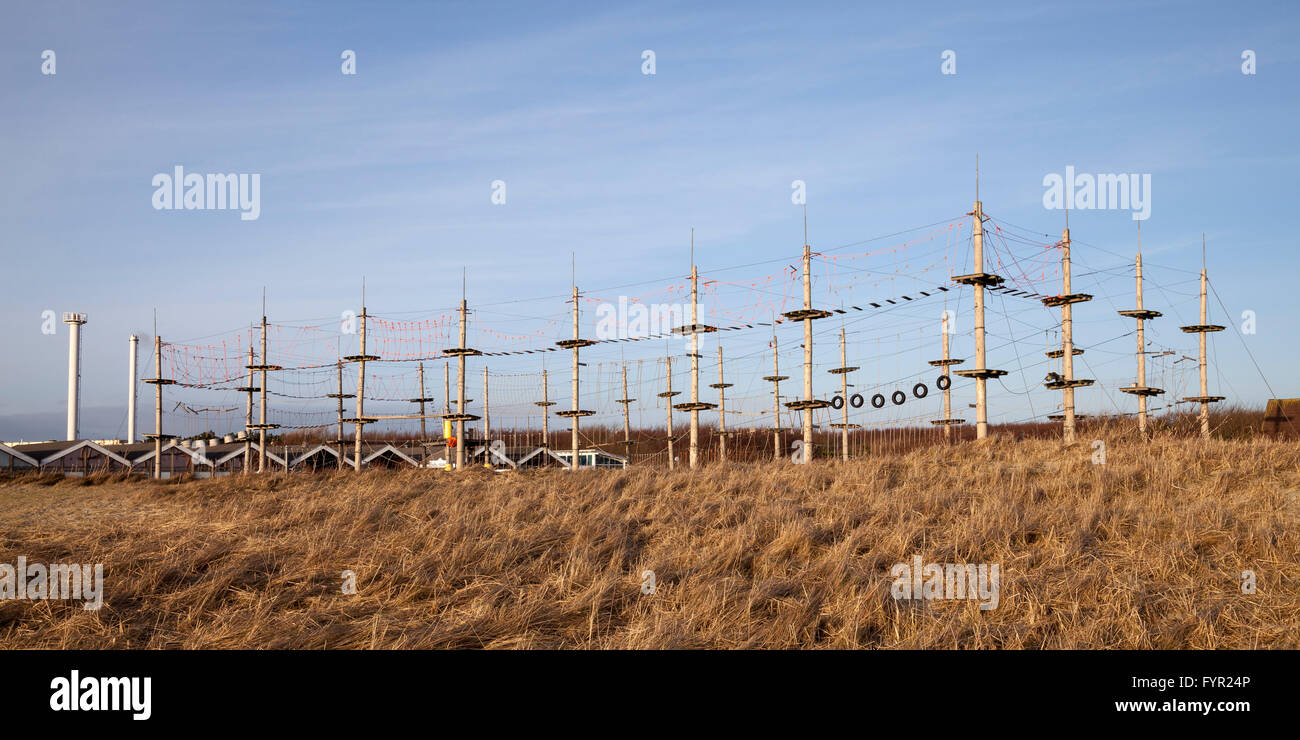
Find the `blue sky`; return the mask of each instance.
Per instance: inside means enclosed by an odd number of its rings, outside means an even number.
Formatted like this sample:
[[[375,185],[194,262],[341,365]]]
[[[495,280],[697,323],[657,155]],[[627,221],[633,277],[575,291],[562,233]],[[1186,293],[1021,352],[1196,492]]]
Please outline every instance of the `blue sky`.
[[[85,311],[83,437],[122,436],[128,334],[151,336],[154,308],[166,341],[220,336],[257,321],[263,285],[268,289],[272,322],[327,324],[358,304],[363,273],[372,313],[400,320],[443,315],[458,300],[463,265],[478,327],[518,333],[542,331],[564,311],[573,252],[583,293],[610,300],[682,281],[692,227],[702,275],[736,280],[767,275],[798,259],[804,225],[789,183],[807,182],[809,241],[817,251],[960,218],[974,199],[974,157],[979,153],[984,210],[1000,222],[1055,240],[1065,214],[1043,208],[1043,177],[1071,165],[1083,173],[1150,173],[1153,211],[1142,227],[1150,306],[1166,312],[1153,338],[1190,355],[1196,345],[1174,327],[1194,319],[1201,233],[1207,234],[1210,277],[1230,316],[1211,298],[1211,319],[1241,327],[1241,311],[1255,311],[1258,333],[1243,337],[1278,396],[1300,396],[1293,379],[1300,333],[1294,318],[1297,81],[1299,12],[1293,4],[1166,3],[845,5],[781,3],[702,7],[694,3],[613,4],[133,3],[126,7],[54,2],[6,7],[0,28],[0,192],[4,208],[0,439],[61,437],[66,385],[67,334],[41,334],[41,311]],[[1132,378],[1132,323],[1113,314],[1133,303],[1127,265],[1136,249],[1136,223],[1125,210],[1072,212],[1077,281],[1099,299],[1076,310],[1076,338],[1108,390],[1079,391],[1085,410],[1132,409],[1113,387]],[[939,306],[928,304],[849,325],[851,364],[863,365],[862,387],[892,383],[916,371],[913,356],[936,353]],[[1013,364],[1040,350],[1057,314],[1024,300],[988,321],[1016,339],[989,360],[1016,373],[990,392],[993,419],[1013,420],[1047,413],[1060,395],[1035,391],[1047,366],[1021,371]],[[178,165],[192,172],[261,173],[261,216],[252,222],[228,211],[154,211],[151,178]],[[1211,390],[1255,406],[1271,395],[1234,331],[1216,336]],[[726,337],[737,378],[767,374],[766,335],[760,330]],[[685,350],[646,342],[590,351],[590,362],[653,361]],[[488,362],[493,373],[525,375],[539,369],[535,355]],[[870,269],[837,278],[858,283],[856,297],[886,289]],[[797,329],[782,329],[782,361],[794,370]],[[818,366],[838,365],[837,347],[818,336]],[[357,75],[340,73],[342,50],[356,51]],[[41,75],[41,52],[57,53],[57,74]],[[943,50],[956,52],[957,74],[940,74]],[[1241,74],[1245,49],[1256,52],[1257,75]],[[506,182],[507,203],[490,202],[492,181]],[[642,75],[642,51],[655,51],[656,74]],[[724,295],[729,308],[754,301],[739,290]],[[969,294],[953,308],[969,330]],[[555,376],[552,395],[567,398],[567,375]],[[954,353],[969,355],[969,333],[954,338]],[[881,346],[909,362],[879,359]],[[834,380],[819,371],[818,394]]]

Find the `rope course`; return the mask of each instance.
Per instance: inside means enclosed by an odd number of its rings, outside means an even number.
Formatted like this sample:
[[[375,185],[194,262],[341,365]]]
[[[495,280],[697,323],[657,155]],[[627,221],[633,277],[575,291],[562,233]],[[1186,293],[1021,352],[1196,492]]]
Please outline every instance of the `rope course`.
[[[259,322],[195,340],[162,343],[160,377],[169,379],[161,427],[174,437],[237,435],[259,427],[279,443],[354,445],[339,436],[355,426],[356,441],[417,440],[428,418],[467,424],[458,443],[469,458],[492,456],[485,443],[502,439],[508,456],[542,448],[558,462],[577,448],[614,452],[638,465],[686,464],[685,451],[707,463],[722,451],[730,459],[798,459],[794,429],[812,424],[817,457],[858,457],[878,450],[952,441],[981,400],[974,386],[988,379],[988,424],[1035,423],[1062,415],[1072,435],[1074,387],[1092,413],[1125,416],[1171,413],[1220,399],[1207,391],[1209,356],[1205,273],[1142,262],[1073,239],[1052,237],[987,215],[978,202],[973,213],[822,250],[806,247],[806,256],[711,268],[684,264],[676,277],[545,297],[398,312],[352,310],[335,319],[275,321]],[[432,438],[417,442],[450,462],[451,440],[446,425],[434,421]],[[1178,317],[1183,331],[1149,320],[1161,314],[1142,305],[1142,282],[1159,310]],[[254,394],[265,392],[267,420],[253,425]],[[811,370],[811,396],[798,392],[806,366]],[[1092,378],[1073,378],[1075,355]],[[1180,319],[1197,299],[1197,323]],[[1091,299],[1077,306],[1077,319],[1059,305]],[[996,372],[971,360],[983,351]],[[719,419],[718,394],[725,388],[725,419]],[[687,415],[698,422],[688,447]],[[1139,410],[1125,395],[1143,397]]]

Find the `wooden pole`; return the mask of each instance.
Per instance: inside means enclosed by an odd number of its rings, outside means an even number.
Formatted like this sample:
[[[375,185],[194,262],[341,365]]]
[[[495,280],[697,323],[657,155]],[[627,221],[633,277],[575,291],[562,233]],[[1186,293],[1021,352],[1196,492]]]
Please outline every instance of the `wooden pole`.
[[[483,372],[483,407],[484,411],[483,428],[483,440],[485,447],[485,462],[490,462],[486,450],[491,438],[490,429],[490,419],[488,395],[489,391],[489,379],[488,368],[484,365]]]
[[[948,316],[945,311],[942,320],[942,358],[945,362],[942,372],[948,374],[946,362],[950,359],[950,340],[948,328]],[[951,381],[943,390],[943,416],[945,420],[951,418]],[[951,443],[952,433],[951,425],[944,423],[943,427],[945,443]]]
[[[950,334],[947,311],[945,311],[942,318],[942,359],[928,361],[931,366],[939,367],[944,377],[948,379],[947,387],[943,388],[943,418],[930,421],[934,424],[943,425],[945,443],[951,443],[952,435],[951,426],[964,423],[964,419],[958,418],[952,418],[951,403],[951,373],[948,368],[955,365],[962,364],[964,360],[950,358]]]
[[[983,240],[984,236],[984,214],[979,196],[977,156],[976,161],[976,198],[971,215],[973,219],[973,245],[975,273],[952,277],[954,282],[973,286],[974,300],[975,369],[958,371],[953,374],[976,379],[976,440],[986,439],[988,435],[987,394],[987,379],[1006,375],[1006,371],[986,368],[985,288],[998,286],[1005,281],[1002,277],[984,272]]]
[[[1090,379],[1079,379],[1074,376],[1073,357],[1084,352],[1074,347],[1072,332],[1072,304],[1091,300],[1091,295],[1072,292],[1071,271],[1071,241],[1067,214],[1067,224],[1062,233],[1061,247],[1062,251],[1062,293],[1057,296],[1049,296],[1042,301],[1046,307],[1061,307],[1062,344],[1060,350],[1047,352],[1047,357],[1053,358],[1059,355],[1062,361],[1062,372],[1059,376],[1054,373],[1048,375],[1045,388],[1062,390],[1063,404],[1062,423],[1063,441],[1067,444],[1074,443],[1076,436],[1075,388],[1091,385],[1094,381]]]
[[[357,386],[355,404],[356,413],[354,445],[354,463],[357,474],[361,472],[363,448],[363,430],[365,421],[364,406],[365,375],[367,356],[367,309],[363,302],[359,328],[359,346]]]
[[[1207,347],[1207,332],[1198,332],[1199,356],[1199,394],[1201,398],[1199,417],[1201,438],[1208,440],[1210,435],[1209,414],[1209,401],[1205,400],[1208,396]],[[1199,321],[1201,325],[1207,325],[1208,320],[1207,303],[1207,270],[1203,267],[1200,276],[1200,300]]]
[[[812,317],[804,317],[803,322],[804,347],[803,400],[810,405],[813,400],[812,377]],[[811,256],[810,245],[805,243],[803,253],[803,288],[804,310],[811,311]],[[803,425],[804,461],[808,460],[812,453],[813,408],[809,406],[803,409]]]
[[[543,380],[543,400],[537,404],[543,408],[542,415],[543,426],[542,435],[542,447],[549,448],[549,413],[546,409],[554,403],[549,401],[549,389],[548,372],[544,368],[542,372]]]
[[[576,472],[579,468],[579,455],[580,441],[578,408],[579,404],[580,379],[579,374],[580,370],[579,347],[575,344],[572,351],[571,402],[571,410],[573,414],[571,421],[571,452],[572,456],[570,470]],[[579,338],[579,317],[578,290],[575,284],[572,290],[572,300],[573,304],[572,319],[573,338],[576,342]]]
[[[781,461],[783,452],[780,439],[781,425],[781,398],[779,390],[780,381],[788,379],[788,376],[779,375],[779,354],[777,337],[774,330],[771,346],[773,350],[773,374],[762,379],[773,383],[773,425],[774,461]]]
[[[467,301],[462,297],[459,312],[459,346],[462,351],[458,356],[458,396],[456,430],[457,449],[456,454],[456,470],[463,470],[465,466],[464,418],[465,414],[465,371],[466,355],[462,353],[466,348],[466,341]]]
[[[1137,344],[1137,351],[1138,385],[1146,388],[1146,365],[1144,333],[1144,318],[1138,317],[1137,322],[1136,338]],[[1145,439],[1148,434],[1148,403],[1146,394],[1139,394],[1138,398],[1139,414],[1139,433]],[[1136,306],[1139,311],[1143,310],[1142,261],[1140,250],[1136,257]]]
[[[260,374],[259,444],[258,473],[264,472],[266,460],[267,428],[267,366],[268,362],[267,345],[267,318],[264,311],[261,323],[261,363],[262,367]]]
[[[571,410],[557,412],[558,416],[571,418],[571,459],[569,469],[575,473],[580,467],[579,453],[580,443],[579,418],[592,415],[594,411],[579,409],[580,391],[580,348],[596,343],[594,341],[580,338],[579,333],[579,291],[575,283],[572,288],[572,339],[556,342],[557,346],[572,350],[571,399]]]
[[[699,375],[698,316],[698,274],[696,266],[692,263],[691,274],[691,370],[689,464],[690,469],[697,469],[699,462]],[[693,229],[692,231],[692,253],[693,251]]]
[[[632,443],[630,435],[630,405],[635,399],[630,398],[628,394],[627,371],[626,363],[623,363],[621,370],[622,372],[622,387],[623,391],[622,398],[615,401],[623,406],[623,439],[624,453],[630,460]]]
[[[1075,407],[1073,362],[1074,348],[1072,334],[1072,303],[1062,304],[1062,352],[1063,374],[1067,385],[1063,389],[1063,407],[1064,412],[1063,429],[1063,441],[1068,444],[1075,441]],[[1070,248],[1071,242],[1068,226],[1063,231],[1062,248],[1063,296],[1072,295]]]
[[[812,321],[833,315],[828,311],[811,308],[811,249],[807,237],[807,223],[805,206],[804,223],[804,239],[802,265],[803,291],[803,309],[784,313],[783,316],[791,320],[802,320],[804,332],[804,399],[786,404],[790,411],[803,411],[803,445],[801,462],[809,462],[813,456],[812,430],[813,426],[813,410],[830,405],[827,401],[812,399]]]
[[[725,397],[725,388],[732,386],[724,381],[723,349],[719,344],[718,351],[718,383],[713,386],[719,390],[719,458],[722,463],[727,462],[727,439]]]
[[[1148,423],[1148,397],[1164,394],[1164,390],[1147,386],[1145,337],[1144,332],[1145,321],[1162,316],[1160,312],[1144,309],[1142,256],[1140,250],[1140,223],[1138,234],[1139,251],[1135,261],[1136,287],[1136,309],[1118,311],[1120,315],[1136,319],[1136,330],[1137,380],[1132,386],[1120,387],[1119,391],[1138,396],[1138,428],[1140,437],[1145,440],[1149,438]]]
[[[343,421],[344,415],[343,370],[343,361],[340,359],[337,364],[337,443],[338,458],[337,463],[338,470],[342,471],[344,467],[344,449],[343,445],[344,435],[344,423]]]
[[[1179,328],[1185,333],[1195,333],[1199,335],[1198,369],[1199,373],[1199,395],[1181,399],[1185,402],[1195,402],[1200,404],[1200,436],[1207,441],[1210,437],[1209,404],[1224,400],[1224,396],[1212,396],[1208,394],[1207,334],[1225,330],[1225,326],[1208,324],[1208,280],[1204,254],[1205,250],[1203,234],[1203,266],[1200,277],[1200,301],[1199,324]]]
[[[244,437],[244,451],[242,467],[242,473],[247,475],[250,471],[251,443],[251,437],[250,433],[253,422],[253,395],[255,391],[254,380],[254,349],[250,344],[248,351],[248,371],[246,393],[246,427]]]
[[[155,402],[154,469],[153,478],[161,479],[162,425],[162,389],[163,385],[161,371],[161,340],[155,331],[154,349],[155,379]]]
[[[974,283],[975,340],[975,362],[977,371],[983,371],[986,367],[985,317],[984,282]],[[986,376],[981,374],[976,377],[976,436],[978,440],[986,439],[988,431],[987,410]],[[983,273],[983,220],[982,203],[977,200],[974,205],[973,242],[975,267],[977,273]]]
[[[840,373],[842,381],[842,397],[843,401],[842,412],[842,426],[841,430],[842,442],[842,460],[846,463],[849,459],[849,424],[848,417],[850,404],[849,400],[847,379],[846,338],[845,330],[841,328],[840,346],[841,366],[845,370]]]
[[[691,309],[690,324],[677,331],[691,334],[691,379],[690,402],[678,404],[674,408],[690,412],[689,454],[688,459],[690,468],[695,469],[700,465],[699,446],[699,411],[714,408],[714,404],[700,401],[699,396],[699,333],[716,332],[716,327],[701,325],[698,319],[698,271],[694,261],[693,228],[691,234]]]
[[[421,446],[423,447],[427,438],[427,428],[425,416],[426,412],[426,398],[424,376],[424,362],[418,364],[418,393],[420,399],[418,405],[420,417],[420,434]]]
[[[672,415],[673,406],[671,398],[677,394],[672,389],[672,359],[670,355],[665,358],[666,366],[666,386],[667,390],[659,395],[666,398],[667,430],[667,447],[668,469],[672,470],[674,466],[673,432]]]
[[[848,419],[850,407],[847,378],[849,373],[860,368],[847,366],[846,335],[842,327],[840,339],[840,348],[841,366],[829,370],[830,373],[840,375],[841,379],[842,419],[841,423],[831,424],[832,428],[839,428],[841,432],[841,453],[842,461],[847,462],[849,458],[849,442],[850,430],[858,428],[858,424],[851,424]]]

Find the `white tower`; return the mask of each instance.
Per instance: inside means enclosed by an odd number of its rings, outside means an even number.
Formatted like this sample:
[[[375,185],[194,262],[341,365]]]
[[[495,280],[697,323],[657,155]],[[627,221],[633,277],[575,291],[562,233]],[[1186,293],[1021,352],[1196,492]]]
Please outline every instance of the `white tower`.
[[[128,399],[127,442],[133,444],[136,440],[136,415],[137,393],[137,367],[138,345],[139,339],[138,335],[132,334],[129,338],[129,376]]]
[[[80,326],[88,321],[86,314],[64,312],[62,321],[70,326],[68,380],[68,400],[66,440],[77,440],[79,431],[79,396],[80,374]]]

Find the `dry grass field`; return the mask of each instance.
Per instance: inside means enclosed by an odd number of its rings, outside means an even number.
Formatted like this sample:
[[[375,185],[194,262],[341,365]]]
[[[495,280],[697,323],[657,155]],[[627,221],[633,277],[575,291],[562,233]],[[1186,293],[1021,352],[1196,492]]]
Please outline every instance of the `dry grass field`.
[[[846,463],[819,460],[808,466],[748,463],[672,472],[649,470],[515,473],[411,471],[167,481],[33,477],[0,481],[0,561],[104,563],[106,596],[99,612],[68,601],[0,601],[0,647],[14,648],[1297,648],[1300,636],[1300,444],[1259,440],[1109,439],[1105,465],[1093,464],[1090,445],[1005,438]],[[916,555],[931,563],[1000,563],[1000,603],[982,612],[974,601],[894,601],[889,570]],[[1243,595],[1239,582],[1245,569],[1257,573],[1258,592]],[[657,593],[642,594],[643,570],[655,572]],[[356,594],[341,592],[345,569],[356,572]]]

